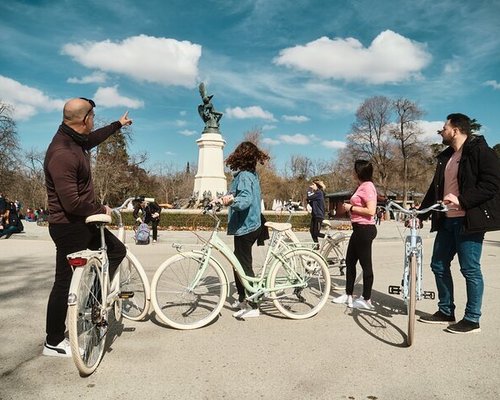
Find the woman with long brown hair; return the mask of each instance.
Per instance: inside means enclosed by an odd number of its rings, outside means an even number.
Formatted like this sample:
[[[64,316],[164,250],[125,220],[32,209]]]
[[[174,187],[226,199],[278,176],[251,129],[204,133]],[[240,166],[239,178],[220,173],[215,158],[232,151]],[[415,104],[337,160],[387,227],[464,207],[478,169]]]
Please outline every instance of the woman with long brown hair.
[[[261,193],[259,177],[256,171],[257,163],[263,164],[269,159],[268,155],[251,142],[246,141],[241,143],[225,161],[226,165],[235,173],[228,195],[222,197],[223,204],[229,206],[228,217],[228,235],[234,235],[234,254],[242,266],[246,275],[255,277],[252,266],[252,247],[259,237],[261,230]],[[236,272],[235,273],[235,281],[239,299],[233,304],[234,308],[241,309],[232,315],[237,318],[259,317],[259,310],[256,304],[250,304],[245,301],[246,296],[245,289]]]

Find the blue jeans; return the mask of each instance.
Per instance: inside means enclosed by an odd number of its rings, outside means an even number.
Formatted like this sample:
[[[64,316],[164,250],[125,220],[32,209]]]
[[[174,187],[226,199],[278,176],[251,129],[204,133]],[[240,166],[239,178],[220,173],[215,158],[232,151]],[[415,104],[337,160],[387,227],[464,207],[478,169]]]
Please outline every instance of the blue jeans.
[[[438,305],[440,311],[447,315],[454,315],[455,308],[454,299],[454,289],[450,266],[456,253],[458,256],[460,270],[466,281],[467,300],[464,319],[474,322],[479,322],[484,288],[483,276],[480,267],[480,262],[484,233],[464,234],[464,217],[457,218],[446,218],[437,233],[434,244],[431,267],[435,277],[439,300]]]

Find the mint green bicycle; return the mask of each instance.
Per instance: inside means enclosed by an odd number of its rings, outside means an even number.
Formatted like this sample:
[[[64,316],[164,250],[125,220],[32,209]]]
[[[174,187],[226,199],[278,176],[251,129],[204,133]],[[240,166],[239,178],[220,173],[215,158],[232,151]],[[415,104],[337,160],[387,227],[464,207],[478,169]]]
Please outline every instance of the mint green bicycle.
[[[303,319],[311,317],[318,313],[327,301],[331,285],[327,262],[322,256],[309,248],[297,247],[291,248],[283,243],[285,239],[284,231],[290,228],[290,224],[265,223],[272,231],[270,243],[260,274],[255,277],[247,276],[232,250],[223,242],[218,233],[220,221],[217,215],[218,205],[208,204],[204,209],[215,221],[211,237],[200,250],[181,252],[182,245],[174,244],[179,253],[168,259],[160,266],[153,277],[151,291],[151,301],[157,316],[162,322],[176,329],[195,329],[207,325],[218,316],[226,300],[229,288],[229,280],[223,266],[213,254],[216,249],[229,263],[239,276],[248,294],[246,300],[257,303],[265,299],[270,299],[281,313],[290,319]]]

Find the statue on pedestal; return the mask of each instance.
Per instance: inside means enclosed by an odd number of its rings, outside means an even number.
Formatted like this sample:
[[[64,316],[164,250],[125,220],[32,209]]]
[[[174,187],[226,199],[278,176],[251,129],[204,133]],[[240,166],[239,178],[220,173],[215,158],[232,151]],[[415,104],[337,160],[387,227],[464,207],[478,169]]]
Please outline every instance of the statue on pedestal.
[[[223,115],[223,113],[216,111],[211,101],[213,95],[207,95],[205,85],[202,81],[199,86],[199,90],[203,103],[198,106],[198,112],[200,116],[205,123],[205,127],[202,133],[213,132],[219,132],[219,122]]]

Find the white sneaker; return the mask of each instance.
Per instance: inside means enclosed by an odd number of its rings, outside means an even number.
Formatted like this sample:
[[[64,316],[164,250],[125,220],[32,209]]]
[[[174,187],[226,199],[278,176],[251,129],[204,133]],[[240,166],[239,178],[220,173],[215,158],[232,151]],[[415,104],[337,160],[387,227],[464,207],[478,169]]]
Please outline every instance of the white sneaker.
[[[66,338],[56,346],[49,345],[46,341],[44,344],[43,353],[41,353],[45,356],[68,357],[72,357],[71,346],[69,341],[70,340]]]
[[[240,310],[245,309],[247,308],[247,304],[245,300],[244,300],[240,302],[239,300],[235,300],[232,304],[231,302],[231,308],[236,310]]]
[[[354,308],[361,309],[373,310],[374,308],[373,303],[372,305],[371,300],[363,300],[365,299],[361,296],[360,298],[355,300],[353,306]]]
[[[245,308],[247,309],[242,309],[234,313],[233,312],[233,317],[240,319],[251,318],[260,316],[260,311],[258,308],[252,309],[254,308]]]
[[[333,299],[332,302],[336,304],[347,304],[348,307],[353,307],[353,300],[352,295],[343,294],[343,295]]]

